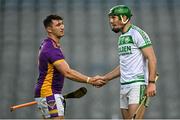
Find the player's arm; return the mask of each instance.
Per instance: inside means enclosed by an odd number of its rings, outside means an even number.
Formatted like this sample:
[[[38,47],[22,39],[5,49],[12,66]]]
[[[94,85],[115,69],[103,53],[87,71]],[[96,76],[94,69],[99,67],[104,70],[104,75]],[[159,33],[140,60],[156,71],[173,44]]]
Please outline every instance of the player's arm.
[[[150,97],[154,96],[156,93],[156,87],[155,83],[156,73],[156,66],[157,62],[155,54],[152,46],[150,46],[142,49],[143,55],[144,55],[147,60],[148,58],[148,67],[149,73],[148,82],[149,82],[146,93],[148,97],[149,95]]]
[[[107,81],[113,80],[114,79],[118,77],[120,77],[120,65],[115,68],[110,72],[104,75],[104,79]]]
[[[155,81],[156,75],[156,66],[157,62],[155,54],[152,46],[148,46],[150,47],[146,47],[141,49],[143,54],[146,59],[148,59],[148,63],[149,77],[148,76],[149,80],[150,81]]]
[[[103,81],[96,81],[96,83],[93,79],[93,78],[87,76],[82,74],[79,72],[75,70],[71,69],[67,62],[63,59],[62,60],[58,60],[53,63],[53,64],[59,72],[61,72],[66,78],[79,82],[83,83],[87,83],[95,85],[103,84],[105,82]]]

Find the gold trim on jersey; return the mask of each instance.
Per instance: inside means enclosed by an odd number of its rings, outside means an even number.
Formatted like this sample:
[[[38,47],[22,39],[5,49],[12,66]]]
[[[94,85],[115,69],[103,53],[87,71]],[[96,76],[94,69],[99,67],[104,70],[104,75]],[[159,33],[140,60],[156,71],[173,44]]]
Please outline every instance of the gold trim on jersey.
[[[57,64],[61,62],[64,62],[64,59],[59,59],[61,60],[55,60],[57,61],[53,62],[53,65]]]
[[[53,65],[48,63],[48,70],[45,78],[43,84],[41,88],[41,97],[44,97],[52,95],[52,86],[53,74],[54,72]]]

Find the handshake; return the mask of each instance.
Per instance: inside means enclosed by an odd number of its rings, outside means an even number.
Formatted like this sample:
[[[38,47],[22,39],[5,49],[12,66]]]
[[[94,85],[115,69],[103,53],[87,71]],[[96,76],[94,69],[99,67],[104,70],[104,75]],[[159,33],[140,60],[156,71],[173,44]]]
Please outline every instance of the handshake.
[[[104,77],[106,76],[101,76],[97,75],[93,77],[88,77],[87,82],[87,83],[91,84],[96,87],[98,88],[101,87],[107,83],[109,81]]]

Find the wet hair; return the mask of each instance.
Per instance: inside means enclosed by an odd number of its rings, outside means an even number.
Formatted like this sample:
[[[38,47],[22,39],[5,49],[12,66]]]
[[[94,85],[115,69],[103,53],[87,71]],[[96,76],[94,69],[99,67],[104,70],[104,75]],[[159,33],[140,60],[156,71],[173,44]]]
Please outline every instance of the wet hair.
[[[45,28],[49,27],[50,25],[51,27],[52,21],[53,20],[63,20],[63,18],[57,15],[53,14],[52,14],[48,16],[44,19],[43,23]]]

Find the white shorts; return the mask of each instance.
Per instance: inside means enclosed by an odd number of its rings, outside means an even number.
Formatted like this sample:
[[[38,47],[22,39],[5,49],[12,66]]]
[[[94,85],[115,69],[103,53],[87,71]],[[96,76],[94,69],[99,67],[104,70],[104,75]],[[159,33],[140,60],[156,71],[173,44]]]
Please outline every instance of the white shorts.
[[[39,110],[41,111],[43,118],[49,118],[61,116],[64,116],[64,101],[65,103],[63,96],[60,94],[53,94],[53,95],[43,98],[39,97],[41,98],[35,98],[35,101],[37,101],[38,107]]]
[[[131,104],[140,104],[142,100],[142,99],[145,95],[146,85],[137,85],[131,86],[121,85],[120,96],[120,108],[124,109],[128,109],[128,105]]]

